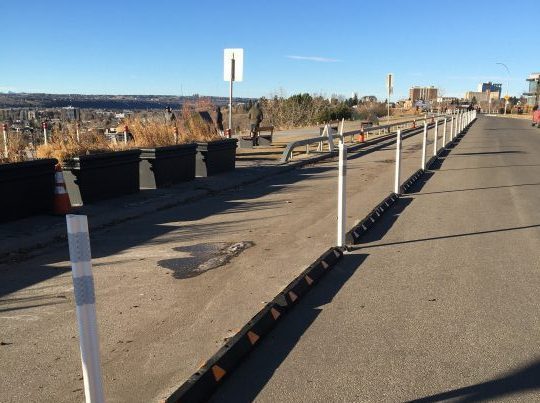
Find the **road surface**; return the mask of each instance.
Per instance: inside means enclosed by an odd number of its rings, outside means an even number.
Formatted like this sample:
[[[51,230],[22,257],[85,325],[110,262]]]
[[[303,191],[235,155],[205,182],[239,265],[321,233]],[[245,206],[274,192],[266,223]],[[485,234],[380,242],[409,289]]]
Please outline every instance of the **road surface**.
[[[282,402],[305,401],[317,402],[486,401],[524,402],[540,401],[540,129],[531,128],[529,122],[493,117],[481,117],[428,181],[420,185],[384,217],[359,247],[319,283],[260,345],[214,396],[213,402]]]
[[[336,241],[337,161],[330,160],[271,177],[250,185],[117,224],[91,234],[105,390],[108,402],[147,402],[166,395],[181,384],[233,334],[287,284]],[[67,244],[60,244],[36,251],[25,261],[0,264],[0,360],[5,371],[0,372],[0,387],[3,402],[37,401],[44,402],[70,402],[82,400],[82,377]],[[395,148],[383,146],[370,154],[351,153],[349,163],[349,227],[365,215],[392,190]],[[404,141],[404,178],[419,168],[421,134]]]

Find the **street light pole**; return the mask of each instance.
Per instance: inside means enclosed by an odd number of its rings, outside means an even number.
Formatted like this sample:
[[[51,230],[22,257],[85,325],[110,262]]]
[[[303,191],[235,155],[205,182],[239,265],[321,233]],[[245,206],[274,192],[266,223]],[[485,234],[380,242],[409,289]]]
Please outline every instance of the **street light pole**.
[[[506,69],[507,75],[507,84],[506,88],[505,105],[504,113],[506,116],[507,111],[508,99],[508,92],[509,84],[510,72],[506,64],[499,62],[498,62],[495,64],[501,65]]]

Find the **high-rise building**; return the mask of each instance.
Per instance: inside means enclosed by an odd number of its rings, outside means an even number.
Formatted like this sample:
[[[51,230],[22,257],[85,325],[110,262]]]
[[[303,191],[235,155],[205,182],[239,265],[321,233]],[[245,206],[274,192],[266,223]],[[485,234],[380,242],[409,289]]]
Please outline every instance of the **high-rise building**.
[[[529,91],[523,94],[523,95],[527,97],[527,104],[532,105],[538,105],[540,100],[540,73],[531,73],[526,80],[529,84]]]
[[[500,99],[500,95],[502,94],[502,84],[500,83],[496,83],[488,82],[486,83],[480,83],[478,86],[478,92],[489,92],[493,93],[497,92],[499,94],[497,99]]]
[[[432,86],[428,87],[414,87],[410,88],[409,93],[409,98],[411,101],[413,103],[419,100],[424,101],[433,101],[437,99],[438,95],[438,89]]]

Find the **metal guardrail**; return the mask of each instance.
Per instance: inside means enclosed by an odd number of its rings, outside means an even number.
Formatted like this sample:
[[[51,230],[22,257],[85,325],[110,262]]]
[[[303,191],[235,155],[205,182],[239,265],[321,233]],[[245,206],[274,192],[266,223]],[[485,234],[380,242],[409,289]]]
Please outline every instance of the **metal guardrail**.
[[[379,131],[378,135],[376,137],[380,136],[382,130],[386,134],[390,134],[393,127],[397,127],[398,129],[413,128],[419,122],[438,119],[436,120],[448,119],[451,115],[426,115],[418,119],[415,119],[378,126],[371,126],[346,132],[341,134],[337,133],[330,133],[330,136],[321,136],[290,142],[287,146],[282,155],[280,162],[285,163],[292,159],[294,149],[302,146],[306,146],[306,154],[310,154],[309,146],[313,144],[318,144],[321,150],[324,143],[327,142],[329,147],[329,151],[333,153],[333,138],[343,139],[345,142],[346,137],[350,135],[352,143],[354,135],[366,135],[365,141],[368,139],[368,134]],[[332,129],[331,124],[336,122],[332,122],[324,126],[328,126],[327,130],[331,131]],[[412,127],[407,127],[408,125],[412,125]]]

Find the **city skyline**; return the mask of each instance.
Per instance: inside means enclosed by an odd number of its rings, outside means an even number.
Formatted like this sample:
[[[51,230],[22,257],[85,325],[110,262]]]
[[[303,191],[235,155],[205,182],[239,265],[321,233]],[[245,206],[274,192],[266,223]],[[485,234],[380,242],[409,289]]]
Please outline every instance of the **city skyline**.
[[[281,93],[288,95],[300,92],[349,95],[354,92],[386,99],[385,80],[387,73],[393,73],[395,85],[393,99],[407,98],[411,86],[436,86],[444,96],[462,96],[482,82],[502,82],[503,93],[518,96],[527,89],[526,76],[539,68],[527,60],[530,44],[525,40],[517,40],[509,29],[518,30],[520,38],[534,37],[534,26],[521,24],[526,11],[536,5],[528,0],[516,11],[504,6],[503,1],[458,2],[439,4],[422,1],[406,6],[396,6],[388,1],[373,4],[306,2],[289,3],[283,0],[261,5],[258,18],[251,16],[247,2],[239,1],[231,3],[226,11],[219,2],[210,1],[204,9],[193,3],[162,2],[158,4],[120,1],[113,7],[101,0],[87,4],[58,1],[46,4],[31,0],[24,14],[24,23],[9,29],[3,55],[8,62],[0,65],[0,92],[39,92],[57,94],[88,94],[193,95],[228,96],[228,84],[223,81],[223,48],[240,47],[245,49],[245,79],[235,86],[235,97],[258,97]],[[4,17],[12,22],[20,18],[20,6],[5,4]],[[477,29],[487,12],[491,21],[501,21],[501,27],[495,25],[484,32]],[[510,76],[500,65],[502,61],[510,68]]]

